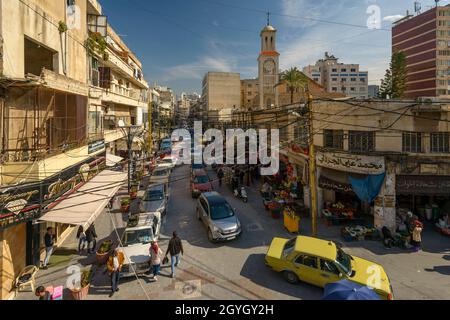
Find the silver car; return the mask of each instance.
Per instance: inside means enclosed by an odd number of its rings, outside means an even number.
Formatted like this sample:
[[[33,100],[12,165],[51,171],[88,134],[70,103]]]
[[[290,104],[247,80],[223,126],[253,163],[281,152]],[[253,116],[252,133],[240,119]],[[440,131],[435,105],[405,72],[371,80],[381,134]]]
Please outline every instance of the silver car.
[[[142,202],[145,212],[160,212],[164,216],[167,210],[168,196],[168,191],[165,184],[157,184],[153,185],[150,185],[146,191],[142,191],[137,194],[142,200]]]
[[[232,240],[240,236],[242,230],[240,221],[236,215],[235,211],[226,200],[223,196],[216,192],[207,192],[200,195],[197,204],[196,214],[198,219],[203,222],[203,223],[207,229],[208,238],[211,242]]]

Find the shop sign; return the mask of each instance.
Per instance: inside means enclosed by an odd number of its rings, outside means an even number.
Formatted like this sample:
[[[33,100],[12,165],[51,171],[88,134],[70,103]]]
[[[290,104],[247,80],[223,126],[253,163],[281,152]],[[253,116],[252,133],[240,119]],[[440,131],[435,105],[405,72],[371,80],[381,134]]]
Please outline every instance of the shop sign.
[[[346,154],[334,153],[318,152],[316,158],[317,165],[323,167],[341,171],[363,174],[377,175],[385,172],[385,164],[384,157],[380,157],[360,155]]]
[[[88,153],[90,154],[99,150],[100,150],[104,149],[106,145],[105,144],[105,140],[103,139],[99,140],[93,142],[90,142],[88,145]]]
[[[319,187],[323,189],[325,189],[343,192],[348,193],[353,193],[353,190],[351,185],[350,184],[340,183],[322,176],[319,180]]]
[[[93,162],[84,164],[84,165],[67,169],[63,171],[55,178],[50,178],[39,183],[29,184],[9,187],[0,189],[0,229],[16,224],[25,222],[37,218],[50,207],[61,201],[66,195],[82,185],[100,171],[106,160],[102,158]],[[82,168],[89,169],[86,175]]]
[[[450,176],[431,176],[409,175],[401,175],[396,177],[396,192],[399,194],[412,194],[435,195],[450,194]]]

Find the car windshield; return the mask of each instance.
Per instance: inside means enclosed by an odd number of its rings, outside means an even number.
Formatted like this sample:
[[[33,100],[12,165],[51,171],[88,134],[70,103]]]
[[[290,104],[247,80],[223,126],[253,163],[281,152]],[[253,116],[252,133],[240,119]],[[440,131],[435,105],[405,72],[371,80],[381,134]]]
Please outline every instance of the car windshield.
[[[196,176],[194,179],[194,183],[199,184],[204,184],[209,182],[209,177],[207,176]]]
[[[156,170],[153,174],[153,176],[163,176],[167,175],[167,171],[165,170],[158,170],[157,172]]]
[[[123,234],[122,242],[123,246],[126,246],[138,244],[147,244],[154,240],[154,237],[152,228],[148,228],[148,229],[137,230],[133,230],[125,231],[124,236]]]
[[[161,161],[164,163],[172,164],[173,160],[172,162],[172,159],[168,158],[166,158]]]
[[[144,201],[155,201],[162,200],[164,199],[164,195],[163,190],[149,190],[146,194]]]
[[[338,248],[337,251],[337,255],[336,260],[337,264],[341,267],[344,272],[349,275],[351,272],[351,257],[342,250],[343,249]]]
[[[293,238],[287,242],[286,243],[283,249],[283,255],[282,253],[283,258],[285,258],[294,250],[297,238]]]
[[[212,204],[211,207],[211,219],[214,220],[219,220],[228,218],[234,216],[234,212],[230,205],[225,202],[221,203]]]

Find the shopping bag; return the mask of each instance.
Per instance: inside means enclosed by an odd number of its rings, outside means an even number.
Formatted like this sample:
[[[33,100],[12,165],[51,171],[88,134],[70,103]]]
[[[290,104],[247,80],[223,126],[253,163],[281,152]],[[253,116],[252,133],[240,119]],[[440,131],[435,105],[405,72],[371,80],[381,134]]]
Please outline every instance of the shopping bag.
[[[54,288],[52,296],[52,300],[63,300],[63,286],[59,286]]]

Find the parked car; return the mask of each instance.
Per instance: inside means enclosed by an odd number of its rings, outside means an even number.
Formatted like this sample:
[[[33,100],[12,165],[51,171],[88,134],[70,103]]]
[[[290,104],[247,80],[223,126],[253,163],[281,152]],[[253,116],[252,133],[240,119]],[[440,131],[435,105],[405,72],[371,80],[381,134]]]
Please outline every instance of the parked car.
[[[206,192],[210,192],[213,190],[213,186],[208,175],[205,170],[201,169],[196,169],[198,170],[194,170],[191,176],[191,194],[193,198],[199,197],[201,193]]]
[[[164,157],[157,160],[157,165],[159,165],[161,167],[165,167],[171,170],[176,166],[177,160],[174,156],[170,155],[165,155]]]
[[[157,184],[155,185],[151,185],[145,190],[139,192],[138,195],[142,200],[142,204],[146,212],[160,212],[163,216],[166,214],[168,199],[168,192],[166,184]]]
[[[204,170],[206,169],[206,165],[204,164],[200,164],[192,163],[191,168],[191,174],[193,174],[195,170]]]
[[[232,240],[240,236],[242,231],[240,222],[235,211],[222,195],[216,192],[208,192],[200,195],[197,204],[196,214],[198,219],[203,223],[207,230],[208,239],[212,242]]]
[[[151,242],[158,240],[160,234],[161,224],[161,214],[158,212],[148,212],[137,215],[136,219],[130,220],[128,226],[126,227],[121,239],[122,246],[118,248],[124,253],[125,259],[121,274],[122,277],[130,277],[135,275],[135,273],[139,275],[146,273],[149,269],[149,246]]]
[[[393,290],[387,275],[384,269],[381,265],[347,254],[339,247],[331,241],[302,236],[291,239],[274,238],[266,255],[265,260],[266,265],[275,271],[283,273],[286,280],[290,283],[295,283],[302,281],[316,286],[323,287],[328,284],[346,279],[364,286],[370,285],[381,298],[387,300],[393,300]],[[378,279],[372,277],[378,274]]]

